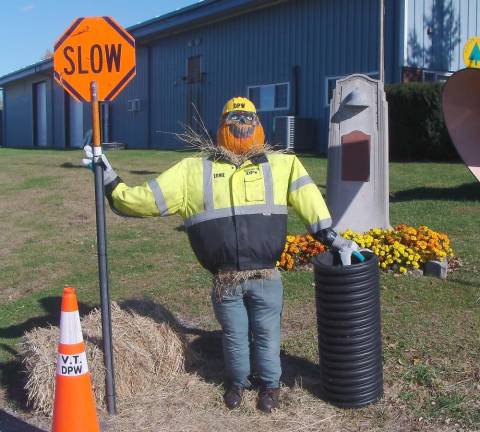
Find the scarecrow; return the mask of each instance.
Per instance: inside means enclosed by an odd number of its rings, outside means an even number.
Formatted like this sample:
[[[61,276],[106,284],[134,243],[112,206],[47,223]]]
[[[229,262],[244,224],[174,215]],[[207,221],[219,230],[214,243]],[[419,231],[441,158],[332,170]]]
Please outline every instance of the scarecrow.
[[[203,151],[200,155],[183,159],[156,178],[135,187],[128,187],[114,171],[104,155],[103,157],[106,194],[113,211],[123,216],[148,217],[179,214],[183,219],[191,246],[200,264],[213,274],[212,302],[215,315],[222,328],[222,341],[227,382],[224,400],[227,407],[232,409],[240,405],[244,389],[250,387],[252,369],[260,383],[258,409],[270,413],[279,403],[281,369],[280,360],[280,326],[283,303],[283,287],[276,263],[284,248],[287,226],[288,206],[292,206],[303,220],[309,232],[343,256],[348,256],[359,247],[354,242],[346,240],[331,229],[331,217],[320,192],[299,160],[295,155],[271,151],[265,144],[264,132],[253,103],[244,97],[235,97],[227,102],[223,110],[215,144],[207,137],[201,137],[190,129],[181,138],[194,145],[199,143]],[[91,163],[92,152],[90,147],[86,147],[85,165]]]

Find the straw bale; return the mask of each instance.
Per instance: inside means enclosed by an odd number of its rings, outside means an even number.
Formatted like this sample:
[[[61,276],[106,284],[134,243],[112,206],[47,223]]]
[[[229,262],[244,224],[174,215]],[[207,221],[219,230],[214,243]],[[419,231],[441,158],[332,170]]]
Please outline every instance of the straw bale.
[[[184,372],[187,349],[181,338],[165,323],[157,323],[149,317],[141,316],[130,311],[123,310],[116,304],[112,302],[112,332],[114,344],[114,359],[116,392],[119,400],[128,399],[139,393],[165,386],[178,374]],[[47,328],[37,328],[25,334],[21,343],[20,352],[27,376],[26,392],[29,402],[36,411],[51,415],[53,407],[56,359],[59,331],[58,327],[51,326]],[[105,396],[104,391],[105,375],[102,346],[101,314],[99,310],[95,310],[81,319],[89,368],[92,378],[94,393],[98,408],[105,409]]]

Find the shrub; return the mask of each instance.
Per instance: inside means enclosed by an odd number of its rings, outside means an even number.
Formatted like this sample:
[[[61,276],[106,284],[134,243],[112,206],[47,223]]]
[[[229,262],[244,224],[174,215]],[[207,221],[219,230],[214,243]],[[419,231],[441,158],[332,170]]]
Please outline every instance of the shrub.
[[[442,83],[403,83],[385,86],[389,110],[390,160],[428,160],[443,161],[460,160],[450,138],[443,118],[442,107]]]

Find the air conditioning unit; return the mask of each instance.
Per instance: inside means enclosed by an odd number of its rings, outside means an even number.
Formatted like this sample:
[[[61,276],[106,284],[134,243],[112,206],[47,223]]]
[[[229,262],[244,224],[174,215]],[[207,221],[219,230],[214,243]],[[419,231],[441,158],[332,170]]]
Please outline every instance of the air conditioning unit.
[[[306,150],[312,149],[314,136],[313,131],[313,120],[308,118],[303,118],[292,116],[279,116],[274,118],[273,131],[274,138],[273,143],[274,146],[284,148],[291,151]]]

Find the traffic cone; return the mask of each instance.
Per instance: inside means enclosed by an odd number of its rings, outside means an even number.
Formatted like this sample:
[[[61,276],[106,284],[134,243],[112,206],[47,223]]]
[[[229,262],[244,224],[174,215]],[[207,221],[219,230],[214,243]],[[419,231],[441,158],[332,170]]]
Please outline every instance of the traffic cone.
[[[60,340],[58,348],[55,393],[52,432],[96,432],[100,430],[92,388],[90,375],[88,368],[81,328],[77,300],[74,288],[65,287],[63,292],[61,308],[60,331]]]

